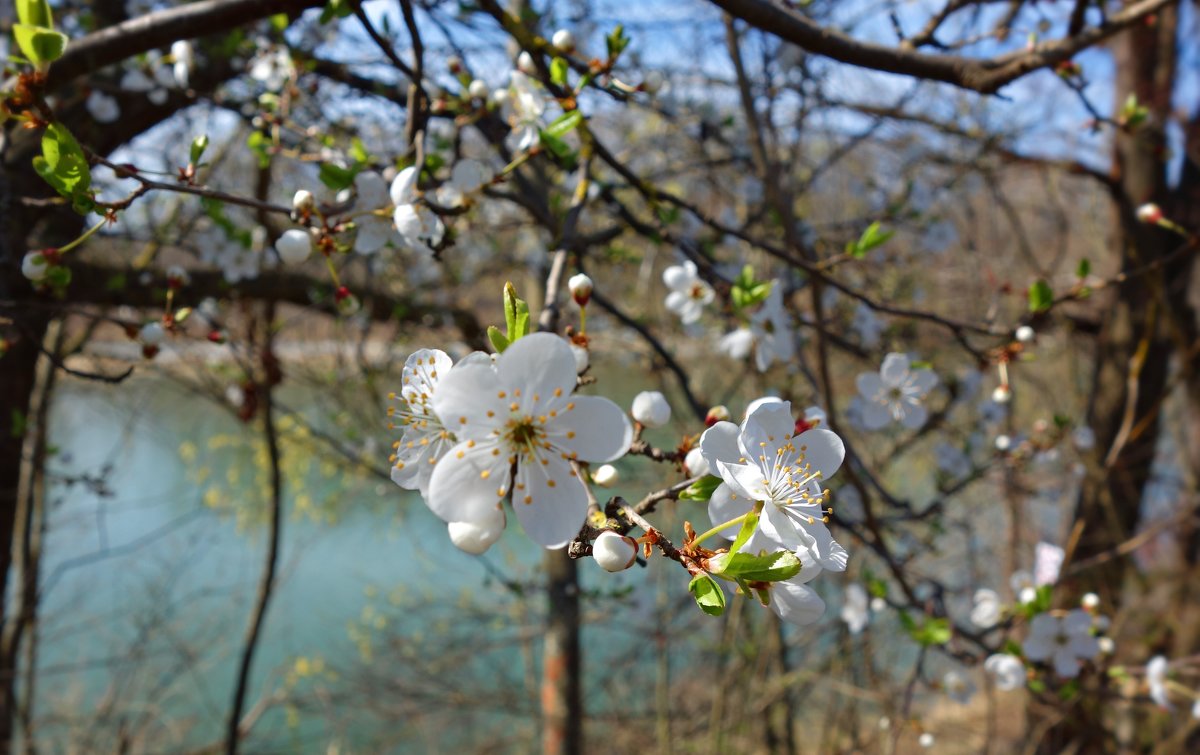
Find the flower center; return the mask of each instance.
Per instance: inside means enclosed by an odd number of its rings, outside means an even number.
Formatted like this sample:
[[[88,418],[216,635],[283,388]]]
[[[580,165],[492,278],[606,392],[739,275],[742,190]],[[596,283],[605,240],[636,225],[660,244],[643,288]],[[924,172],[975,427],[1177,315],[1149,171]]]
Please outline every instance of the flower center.
[[[704,296],[705,290],[703,285],[698,282],[692,285],[689,294],[692,299],[701,300]]]
[[[523,417],[515,417],[507,421],[503,435],[511,453],[518,455],[527,455],[537,458],[536,449],[549,447],[545,439],[546,432],[543,427],[536,423],[532,417],[525,416]]]

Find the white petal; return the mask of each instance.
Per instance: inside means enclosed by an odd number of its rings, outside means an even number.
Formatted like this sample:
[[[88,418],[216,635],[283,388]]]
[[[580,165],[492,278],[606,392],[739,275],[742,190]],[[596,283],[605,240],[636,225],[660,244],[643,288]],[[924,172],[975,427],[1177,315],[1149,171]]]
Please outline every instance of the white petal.
[[[938,384],[939,380],[936,374],[932,371],[928,369],[919,369],[912,373],[910,377],[910,385],[922,394],[926,394]]]
[[[880,370],[880,376],[884,384],[890,387],[897,387],[901,385],[909,373],[910,360],[907,355],[899,353],[889,353],[885,358]]]
[[[815,591],[803,584],[791,580],[775,583],[772,593],[771,607],[780,618],[789,623],[800,626],[811,624],[820,619],[825,611],[825,603]]]
[[[672,291],[665,297],[664,304],[669,311],[682,315],[687,308],[690,301],[689,297],[683,291]]]
[[[878,430],[890,424],[893,420],[892,414],[887,407],[881,404],[873,402],[863,402],[862,407],[862,420],[863,426],[869,430]]]
[[[905,413],[901,416],[900,421],[903,426],[909,429],[918,429],[924,425],[928,416],[928,411],[922,404],[907,404]],[[901,406],[905,406],[902,402]]]
[[[548,549],[557,549],[566,545],[579,533],[587,514],[587,494],[582,482],[574,475],[568,463],[560,458],[546,455],[546,464],[522,462],[518,467],[517,484],[513,497],[514,510],[526,533],[531,539]]]
[[[373,171],[362,171],[355,177],[354,184],[357,197],[355,207],[360,210],[380,209],[389,205],[389,190],[386,182],[381,175]]]
[[[576,385],[575,359],[566,341],[558,336],[550,333],[533,333],[520,339],[508,347],[498,358],[496,368],[501,383],[511,395],[508,400],[519,403],[521,411],[535,415],[555,406],[563,404]]]
[[[393,221],[399,233],[407,242],[412,243],[421,237],[423,229],[422,220],[415,207],[410,204],[397,204],[393,214]]]
[[[671,266],[665,269],[663,273],[663,281],[665,285],[674,290],[678,291],[688,288],[696,278],[696,266],[690,261],[685,261],[681,265]]]
[[[547,437],[554,445],[576,455],[580,460],[592,462],[606,462],[615,460],[625,454],[631,444],[633,435],[632,426],[622,409],[608,398],[592,396],[575,396],[565,405],[558,408],[558,416],[546,425]]]
[[[433,513],[446,522],[483,521],[493,516],[490,511],[501,504],[510,482],[510,466],[508,458],[502,453],[498,455],[491,453],[499,447],[495,442],[464,441],[456,445],[435,465],[426,502]]]
[[[737,440],[739,433],[739,426],[727,421],[721,421],[706,430],[701,436],[699,443],[699,447],[714,474],[716,474],[716,461],[735,462],[742,456]]]
[[[509,417],[508,404],[499,395],[501,390],[499,376],[490,365],[477,362],[458,364],[446,374],[440,377],[433,399],[433,409],[447,429],[461,439],[482,439],[487,437]]]
[[[357,230],[354,248],[355,252],[361,254],[371,254],[377,251],[387,243],[392,233],[391,221],[374,216],[364,216],[357,220]]]
[[[1053,664],[1056,672],[1060,677],[1067,678],[1072,678],[1078,675],[1080,668],[1080,664],[1076,657],[1070,652],[1069,648],[1064,647],[1057,650],[1053,656]]]
[[[750,500],[759,500],[750,491],[742,486],[741,478],[750,479],[747,474],[759,477],[757,482],[761,484],[761,471],[754,467],[743,464],[730,463],[717,459],[714,473],[724,481],[738,497]],[[755,490],[762,487],[756,483]]]
[[[1064,630],[1069,635],[1075,636],[1088,634],[1092,626],[1093,618],[1091,614],[1081,609],[1073,609],[1062,620]]]
[[[794,439],[793,444],[803,452],[805,462],[810,466],[812,471],[820,473],[822,481],[827,481],[837,472],[845,458],[845,447],[843,442],[837,434],[831,431],[819,428],[806,431],[802,433]]]
[[[398,206],[411,204],[416,196],[416,188],[418,173],[415,166],[410,166],[397,174],[390,187],[390,197],[393,204]]]
[[[743,421],[739,440],[739,444],[743,454],[749,459],[756,459],[765,453],[770,462],[774,462],[776,449],[788,443],[794,435],[795,425],[789,402],[765,402]]]
[[[865,398],[869,400],[873,400],[886,390],[885,386],[879,374],[872,372],[865,372],[859,374],[856,379],[856,386],[860,394]]]

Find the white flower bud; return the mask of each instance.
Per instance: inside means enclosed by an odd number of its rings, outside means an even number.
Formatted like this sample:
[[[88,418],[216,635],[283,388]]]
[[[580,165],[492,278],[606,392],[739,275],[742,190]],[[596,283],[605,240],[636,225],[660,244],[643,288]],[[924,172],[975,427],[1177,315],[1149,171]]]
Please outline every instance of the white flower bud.
[[[891,722],[890,718],[886,716],[882,716],[878,722],[878,726],[881,731],[888,731],[891,727]]]
[[[996,437],[994,441],[994,447],[1001,452],[1009,450],[1011,446],[1011,438],[1007,435],[1001,434]]]
[[[507,101],[509,97],[509,93],[507,89],[499,89],[491,92],[490,99],[491,103],[498,107],[502,107]]]
[[[558,49],[569,52],[574,50],[575,46],[575,40],[571,31],[567,29],[559,29],[553,34],[552,43]]]
[[[165,330],[160,322],[150,322],[143,326],[139,332],[139,339],[142,344],[149,346],[155,346],[161,343],[164,339],[166,334]]]
[[[618,482],[619,478],[619,474],[616,468],[610,464],[604,464],[595,470],[592,474],[592,481],[598,486],[607,488],[612,486]]]
[[[1027,586],[1019,590],[1018,599],[1021,604],[1026,605],[1034,602],[1037,598],[1037,591],[1035,587]]]
[[[168,268],[166,275],[167,275],[168,285],[179,287],[185,286],[190,283],[190,274],[181,266],[177,265],[173,265]]]
[[[471,98],[481,100],[486,100],[489,95],[489,88],[485,81],[478,79],[473,79],[468,86],[468,93]]]
[[[711,473],[710,466],[702,453],[700,448],[697,447],[690,450],[685,457],[684,464],[688,475],[695,477],[707,475]]]
[[[1092,611],[1099,607],[1100,599],[1097,594],[1089,592],[1082,596],[1081,605],[1085,610]]]
[[[1036,335],[1036,334],[1033,328],[1027,325],[1022,325],[1016,329],[1015,334],[1016,340],[1022,343],[1029,343],[1033,341]]]
[[[24,257],[22,261],[22,274],[31,281],[38,282],[45,278],[50,266],[48,261],[42,253],[38,252],[28,252]]]
[[[635,420],[647,428],[655,428],[663,426],[671,419],[671,409],[664,395],[657,391],[645,391],[638,394],[633,400],[631,414]]]
[[[607,530],[600,533],[593,544],[593,556],[597,563],[602,568],[610,572],[618,572],[626,569],[633,565],[637,554],[637,543],[632,538]]]
[[[718,422],[730,420],[731,415],[727,407],[723,405],[718,405],[709,409],[705,418],[705,426],[710,427]]]
[[[447,529],[450,540],[457,548],[473,555],[480,555],[490,548],[500,537],[504,531],[506,520],[503,510],[495,509],[495,515],[481,521],[459,522],[452,522],[448,524]]]
[[[935,742],[934,736],[930,732],[925,732],[920,735],[918,741],[919,745],[924,748],[931,748]]]
[[[522,51],[517,58],[517,67],[519,71],[528,75],[535,75],[538,71],[531,55],[526,51]]]
[[[303,262],[310,256],[312,249],[311,237],[307,231],[296,229],[292,229],[285,232],[276,242],[275,247],[282,261],[289,265],[297,265]]]
[[[873,597],[870,602],[870,610],[877,613],[886,609],[887,605],[886,601],[880,597]]]
[[[581,374],[586,371],[590,363],[590,356],[588,350],[581,346],[571,344],[570,348],[575,359],[576,373]]]
[[[571,294],[576,303],[581,307],[586,306],[590,299],[593,289],[593,283],[589,276],[581,273],[571,277],[568,282],[568,287]]]
[[[296,192],[293,197],[292,204],[294,210],[300,213],[312,210],[315,205],[315,198],[311,191],[301,189]]]
[[[1010,386],[1006,384],[1001,384],[994,389],[991,397],[993,402],[1000,404],[1006,404],[1011,400],[1012,394]]]
[[[1146,203],[1137,208],[1136,216],[1141,223],[1156,224],[1162,221],[1164,217],[1163,211],[1156,203]]]
[[[1110,655],[1115,652],[1115,643],[1113,639],[1109,637],[1101,637],[1097,639],[1098,648],[1101,654]]]

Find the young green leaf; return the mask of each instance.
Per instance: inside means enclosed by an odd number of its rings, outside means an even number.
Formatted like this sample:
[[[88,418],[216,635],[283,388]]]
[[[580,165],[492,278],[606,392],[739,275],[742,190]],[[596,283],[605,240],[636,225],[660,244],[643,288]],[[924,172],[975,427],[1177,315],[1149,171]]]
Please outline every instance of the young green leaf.
[[[719,569],[712,572],[724,577],[737,578],[751,582],[776,582],[789,579],[801,571],[801,562],[795,554],[789,551],[780,551],[759,555],[735,552],[712,558],[709,563],[717,563]]]
[[[738,553],[749,540],[757,529],[759,520],[759,514],[754,511],[750,511],[746,516],[733,543],[729,548],[729,552],[734,553]]]
[[[724,612],[726,603],[724,593],[715,579],[707,574],[698,574],[690,582],[688,588],[698,606],[704,613],[714,616],[721,616]]]
[[[543,135],[548,135],[555,138],[560,139],[580,125],[584,119],[582,112],[578,110],[571,110],[558,117],[545,128],[542,132]]]
[[[554,57],[551,63],[550,70],[551,81],[555,84],[561,86],[565,86],[567,82],[568,70],[568,63],[563,57]]]
[[[679,496],[680,500],[685,500],[706,501],[710,499],[713,492],[722,482],[721,478],[712,475],[708,475],[698,480],[683,491]]]
[[[1042,279],[1040,279],[1031,285],[1028,294],[1029,310],[1034,313],[1040,313],[1049,310],[1052,305],[1054,296],[1053,291],[1047,282]]]
[[[206,135],[200,135],[194,139],[191,145],[189,158],[192,165],[198,165],[209,144],[209,137]]]
[[[24,24],[14,24],[12,28],[14,36],[20,48],[26,57],[37,66],[43,67],[60,58],[64,52],[68,39],[66,35],[52,29]]]
[[[494,324],[487,327],[487,335],[489,340],[497,354],[503,353],[510,344],[508,339]]]

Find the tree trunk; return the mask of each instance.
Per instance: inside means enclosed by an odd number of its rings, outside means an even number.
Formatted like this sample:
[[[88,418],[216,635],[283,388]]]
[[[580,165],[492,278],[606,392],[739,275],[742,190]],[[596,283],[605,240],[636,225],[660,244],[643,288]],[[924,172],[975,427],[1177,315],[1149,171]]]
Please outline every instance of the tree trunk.
[[[580,611],[577,566],[564,549],[546,552],[543,562],[547,583],[547,622],[543,644],[543,662],[541,700],[543,720],[542,744],[545,755],[566,755],[583,752],[583,713],[581,681]]]

